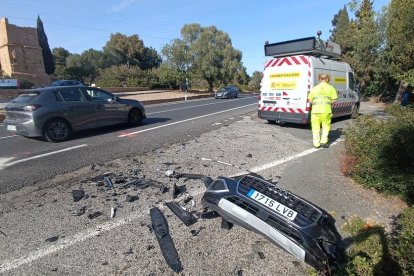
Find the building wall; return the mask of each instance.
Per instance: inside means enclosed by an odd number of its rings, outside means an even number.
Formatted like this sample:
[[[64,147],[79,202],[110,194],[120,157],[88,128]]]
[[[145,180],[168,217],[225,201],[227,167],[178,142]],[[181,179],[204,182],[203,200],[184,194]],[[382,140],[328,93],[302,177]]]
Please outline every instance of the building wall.
[[[38,43],[37,30],[36,28],[24,27],[19,27],[15,25],[9,24],[7,18],[0,18],[0,65],[3,75],[13,78],[24,79],[31,81],[37,86],[44,86],[50,82],[50,78],[45,72],[42,54],[42,50]]]

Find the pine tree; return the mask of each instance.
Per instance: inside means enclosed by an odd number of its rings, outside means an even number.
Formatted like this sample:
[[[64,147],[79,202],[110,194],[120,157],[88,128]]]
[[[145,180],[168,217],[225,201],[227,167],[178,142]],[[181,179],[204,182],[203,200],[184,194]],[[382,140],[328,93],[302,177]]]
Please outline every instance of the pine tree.
[[[46,34],[44,30],[43,23],[39,16],[38,15],[37,22],[37,29],[39,45],[42,49],[42,54],[46,73],[50,75],[54,73],[55,71],[55,67],[51,50],[49,46],[48,41]]]

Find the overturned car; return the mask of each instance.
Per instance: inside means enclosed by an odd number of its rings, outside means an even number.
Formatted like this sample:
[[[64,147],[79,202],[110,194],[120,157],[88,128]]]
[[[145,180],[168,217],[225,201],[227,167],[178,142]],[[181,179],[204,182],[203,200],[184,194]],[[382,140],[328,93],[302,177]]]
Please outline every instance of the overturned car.
[[[224,223],[230,225],[234,223],[265,236],[268,239],[300,260],[314,267],[320,271],[330,272],[332,266],[340,259],[341,251],[339,246],[342,239],[335,227],[335,220],[331,215],[319,207],[273,183],[264,180],[259,177],[249,174],[237,179],[225,177],[220,177],[214,181],[208,177],[200,177],[204,182],[207,188],[202,200],[204,206],[217,212],[223,219]]]

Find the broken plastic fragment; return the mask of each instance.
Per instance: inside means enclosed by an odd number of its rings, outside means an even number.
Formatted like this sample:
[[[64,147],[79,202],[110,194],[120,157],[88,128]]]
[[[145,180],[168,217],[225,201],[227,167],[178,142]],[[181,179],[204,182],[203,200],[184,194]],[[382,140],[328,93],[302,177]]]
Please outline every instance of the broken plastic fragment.
[[[79,201],[85,196],[85,192],[82,190],[72,190],[72,193],[74,202],[78,202]]]

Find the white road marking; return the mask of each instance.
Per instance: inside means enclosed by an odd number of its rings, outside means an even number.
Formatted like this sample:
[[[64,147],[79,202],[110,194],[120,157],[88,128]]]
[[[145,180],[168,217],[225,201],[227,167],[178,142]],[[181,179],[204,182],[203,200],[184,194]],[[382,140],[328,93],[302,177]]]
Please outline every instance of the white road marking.
[[[311,148],[300,153],[287,157],[283,158],[279,160],[272,161],[272,162],[255,167],[250,170],[251,171],[255,173],[274,167],[290,161],[304,156],[308,155],[321,149],[322,148]],[[339,142],[343,140],[344,139],[338,139],[338,140],[334,142],[329,146],[333,146],[335,145]]]
[[[97,235],[124,225],[149,214],[149,208],[144,212],[141,211],[130,214],[123,218],[98,225],[90,229],[88,229],[73,236],[64,238],[56,242],[56,244],[44,247],[35,251],[30,252],[22,257],[3,261],[0,265],[0,274],[20,267],[38,260],[39,259],[57,252],[73,245],[84,241]],[[274,166],[279,165],[292,160],[309,154],[320,149],[309,149],[301,153],[279,160],[251,169],[250,171],[255,171],[257,172],[271,167],[270,164]],[[333,146],[339,142],[340,142],[344,139],[339,139],[330,145]],[[202,193],[193,194],[196,196]]]
[[[19,135],[10,135],[12,136],[8,136],[0,137],[0,139],[3,139],[10,138],[18,136]]]
[[[63,149],[47,153],[30,157],[10,162],[4,163],[0,162],[0,169],[14,165],[20,163],[35,159],[41,158],[47,156],[59,153],[64,152],[75,149],[87,146],[87,144],[83,144],[81,145],[80,145]]]
[[[157,114],[167,112],[180,110],[192,108],[197,107],[207,106],[210,105],[214,105],[227,103],[231,101],[235,101],[243,99],[244,98],[237,98],[239,99],[235,99],[221,102],[217,102],[205,104],[198,105],[186,107],[179,108],[173,109],[162,111],[154,112],[145,114],[148,115]],[[245,97],[248,98],[250,97]]]
[[[208,114],[191,118],[180,121],[155,127],[142,130],[125,134],[120,135],[117,137],[124,137],[140,133],[146,132],[152,130],[169,126],[174,125],[185,122],[202,118],[218,114],[234,110],[238,109],[243,108],[254,105],[258,105],[255,103],[253,104],[251,104],[238,107],[221,111]]]

